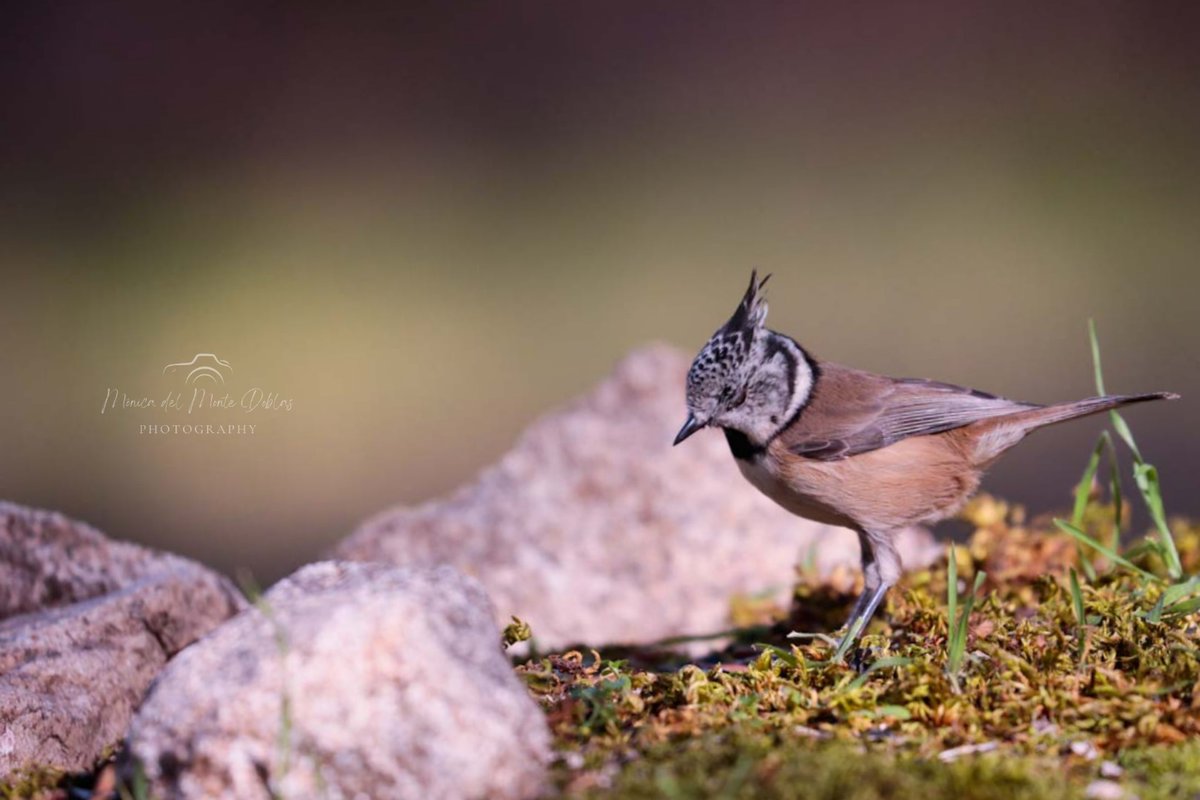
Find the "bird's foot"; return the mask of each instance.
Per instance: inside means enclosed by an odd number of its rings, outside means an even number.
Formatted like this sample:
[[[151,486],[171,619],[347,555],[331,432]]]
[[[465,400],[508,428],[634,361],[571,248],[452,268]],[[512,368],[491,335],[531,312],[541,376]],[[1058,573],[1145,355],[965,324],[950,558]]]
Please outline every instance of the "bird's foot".
[[[850,653],[847,659],[847,664],[859,674],[865,673],[878,658],[881,649],[874,647],[866,647],[860,646],[853,649]]]

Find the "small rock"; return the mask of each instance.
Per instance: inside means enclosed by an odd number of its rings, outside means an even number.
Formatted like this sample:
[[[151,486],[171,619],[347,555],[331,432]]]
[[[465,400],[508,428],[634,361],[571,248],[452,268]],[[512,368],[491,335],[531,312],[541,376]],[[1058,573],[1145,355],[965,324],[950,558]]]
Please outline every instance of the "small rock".
[[[1117,779],[1123,776],[1124,772],[1123,768],[1115,762],[1109,760],[1105,760],[1100,764],[1099,773],[1102,778],[1111,779]]]
[[[1085,788],[1084,797],[1088,800],[1136,800],[1136,796],[1125,790],[1120,784],[1110,780],[1097,780],[1092,782]]]
[[[828,732],[802,725],[796,725],[791,729],[794,734],[801,737],[819,740],[825,740],[830,738],[832,734]]]
[[[111,540],[90,527],[57,514],[0,502],[0,782],[20,771],[47,769],[74,771],[91,769],[99,758],[123,738],[134,709],[168,658],[245,606],[239,594],[224,578],[186,559]]]
[[[60,607],[92,599],[123,588],[151,574],[185,564],[198,568],[195,562],[130,543],[113,540],[90,526],[59,513],[26,507],[0,500],[0,620],[26,613]]]
[[[1073,741],[1069,746],[1070,752],[1074,755],[1089,761],[1094,760],[1099,756],[1099,751],[1091,741]]]
[[[248,610],[184,652],[167,667],[135,718],[128,748],[151,782],[151,795],[162,799],[226,797],[254,800],[276,797],[509,798],[531,798],[541,790],[551,748],[546,719],[501,651],[492,608],[479,584],[450,568],[402,569],[382,564],[324,563],[307,566],[266,593],[261,608]]]
[[[1057,733],[1058,729],[1057,724],[1044,717],[1038,717],[1033,722],[1031,727],[1035,734],[1049,736]]]
[[[659,344],[633,352],[592,393],[531,425],[502,460],[451,496],[411,508],[395,508],[368,521],[334,550],[337,558],[425,566],[448,563],[481,580],[493,600],[501,625],[514,614],[528,621],[539,644],[553,648],[578,643],[647,643],[669,636],[702,634],[728,627],[731,597],[771,590],[785,604],[796,576],[794,568],[812,549],[817,567],[826,573],[836,564],[858,564],[859,546],[853,533],[795,517],[759,493],[739,473],[722,434],[715,430],[701,432],[679,448],[670,444],[685,415],[684,382],[691,357],[677,349]],[[925,531],[913,531],[903,537],[899,548],[907,566],[923,566],[942,554]]]
[[[951,763],[964,757],[978,755],[991,752],[995,750],[999,747],[999,743],[992,741],[973,744],[967,744],[941,751],[938,755],[939,760],[945,763]]]

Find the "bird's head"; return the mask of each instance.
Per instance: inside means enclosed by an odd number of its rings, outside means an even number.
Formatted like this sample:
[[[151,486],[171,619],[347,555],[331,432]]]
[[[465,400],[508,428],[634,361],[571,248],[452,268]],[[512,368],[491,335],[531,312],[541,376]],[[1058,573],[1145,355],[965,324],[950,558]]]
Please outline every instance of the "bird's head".
[[[716,426],[741,431],[758,443],[769,439],[785,422],[795,398],[801,370],[806,381],[805,394],[811,385],[811,372],[806,358],[795,342],[764,327],[768,309],[762,290],[770,276],[759,280],[755,271],[743,297],[729,320],[711,336],[694,360],[687,375],[686,394],[688,417],[675,439],[676,445],[703,427]]]

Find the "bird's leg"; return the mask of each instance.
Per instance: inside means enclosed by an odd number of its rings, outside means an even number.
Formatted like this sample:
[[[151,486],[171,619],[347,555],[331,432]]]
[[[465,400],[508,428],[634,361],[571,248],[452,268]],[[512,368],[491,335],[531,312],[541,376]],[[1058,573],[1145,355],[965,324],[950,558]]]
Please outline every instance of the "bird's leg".
[[[846,625],[845,632],[838,644],[833,660],[841,661],[865,628],[890,588],[900,577],[901,563],[890,534],[879,534],[864,530],[859,532],[860,543],[863,557],[864,589]]]
[[[861,562],[864,580],[864,587],[853,608],[844,629],[849,631],[857,620],[863,613],[868,601],[880,584],[879,562],[876,558],[874,548],[864,532],[858,532],[859,542],[860,540]]]
[[[883,582],[870,595],[864,594],[867,601],[859,617],[851,619],[848,623],[846,632],[839,641],[832,659],[835,663],[840,661],[844,658],[866,627],[879,604],[886,595],[892,584]]]
[[[812,633],[792,632],[788,634],[788,638],[797,639],[817,639],[825,642],[837,650],[849,634],[856,621],[861,615],[875,589],[879,584],[879,577],[878,566],[872,547],[863,533],[859,534],[862,557],[862,565],[864,576],[864,589],[857,599],[848,621],[839,631],[847,631],[841,638],[822,633]]]

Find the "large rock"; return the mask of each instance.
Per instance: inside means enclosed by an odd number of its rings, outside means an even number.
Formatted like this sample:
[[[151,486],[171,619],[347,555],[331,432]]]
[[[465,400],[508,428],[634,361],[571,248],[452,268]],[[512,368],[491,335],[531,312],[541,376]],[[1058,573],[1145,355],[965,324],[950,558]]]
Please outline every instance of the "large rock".
[[[415,507],[391,509],[370,520],[334,550],[337,558],[418,565],[451,564],[482,581],[503,620],[514,614],[529,621],[539,642],[553,647],[574,643],[640,643],[675,635],[713,632],[728,625],[731,596],[774,589],[782,600],[795,579],[794,565],[812,551],[818,567],[827,571],[836,563],[858,564],[859,548],[853,533],[797,518],[769,501],[741,477],[720,431],[705,431],[675,449],[670,444],[685,415],[683,383],[691,358],[674,348],[658,344],[632,353],[591,394],[533,424],[504,458],[451,496]],[[928,534],[916,530],[901,541],[901,554],[909,566],[929,560],[932,552]]]
[[[239,594],[225,579],[186,559],[111,540],[90,527],[57,514],[0,502],[0,783],[21,771],[39,769],[86,770],[123,737],[133,712],[152,681],[170,657],[245,606]]]
[[[430,570],[401,569],[386,565],[325,562],[307,566],[269,591],[259,609],[246,611],[172,661],[137,714],[130,735],[130,753],[151,781],[151,796],[163,798],[240,798],[302,797],[345,798],[526,798],[540,792],[550,741],[546,720],[503,654],[487,597],[478,583],[447,567]]]

